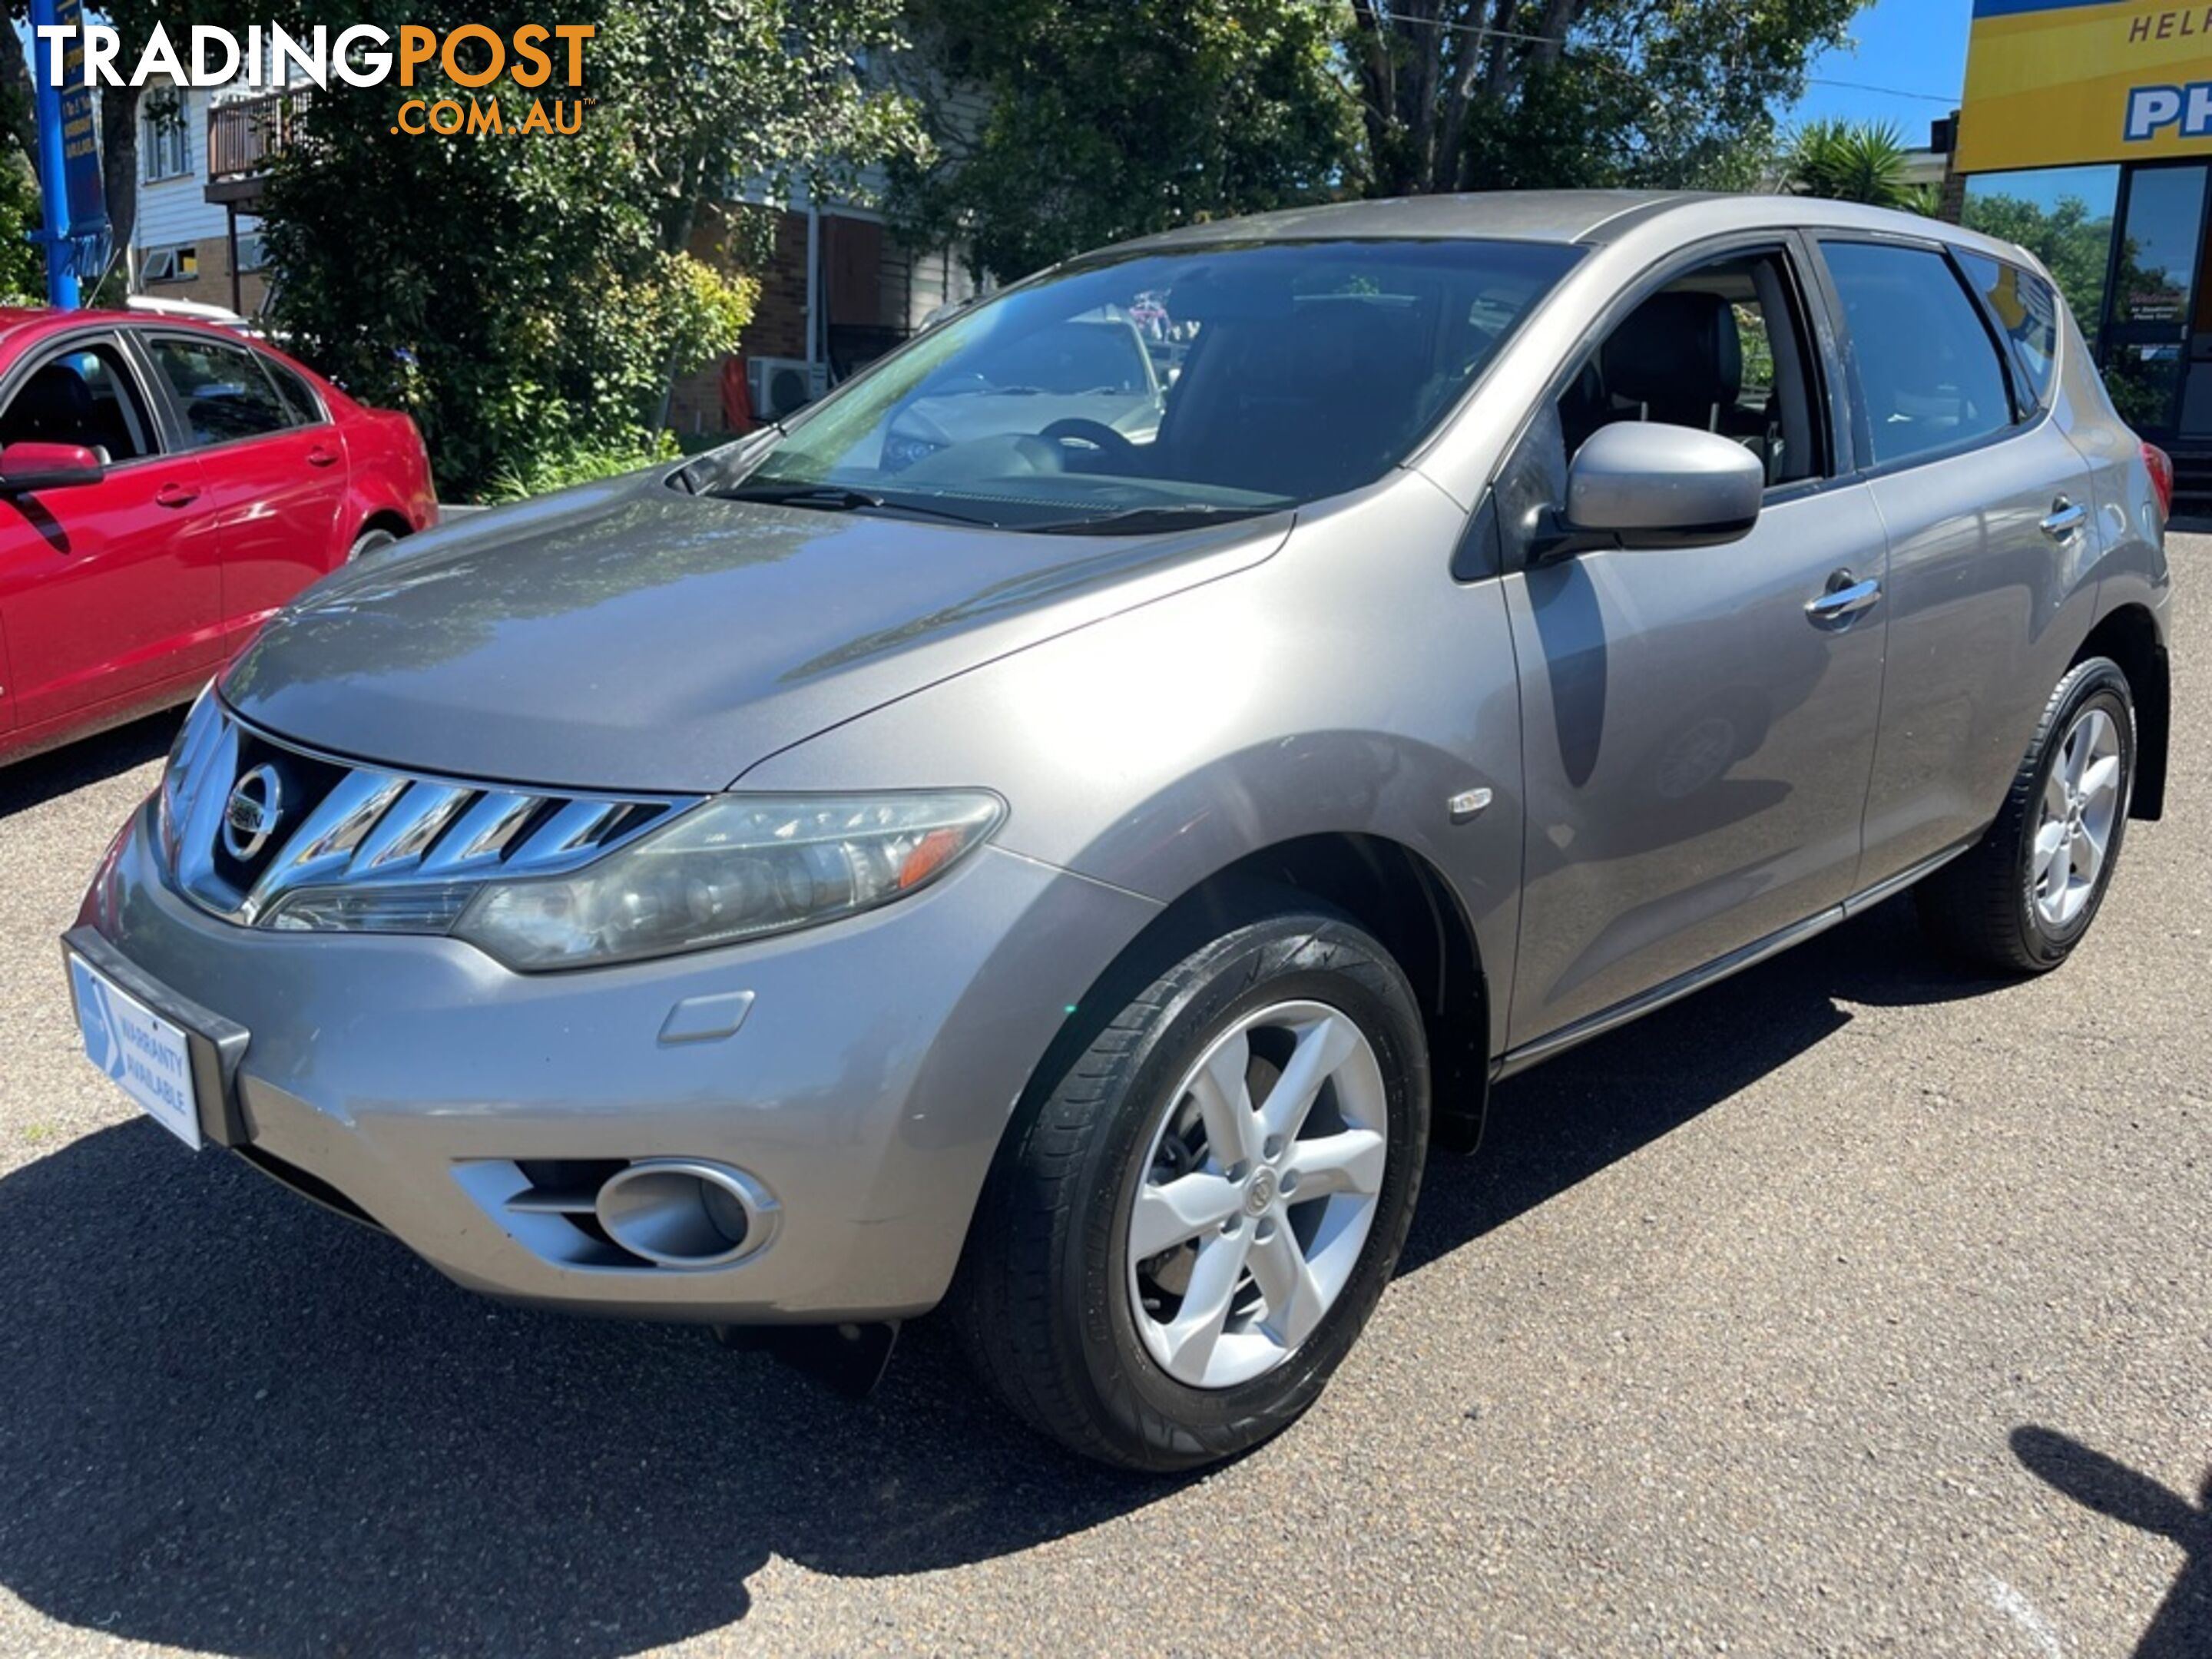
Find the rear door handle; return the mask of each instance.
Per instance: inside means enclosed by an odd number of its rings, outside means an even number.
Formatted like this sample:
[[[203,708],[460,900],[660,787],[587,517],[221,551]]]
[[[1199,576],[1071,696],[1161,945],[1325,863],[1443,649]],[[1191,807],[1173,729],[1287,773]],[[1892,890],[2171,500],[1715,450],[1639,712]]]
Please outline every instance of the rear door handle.
[[[2060,541],[2068,539],[2087,519],[2087,508],[2073,502],[2062,494],[2055,500],[2051,513],[2040,521],[2040,527],[2045,535]]]
[[[1832,574],[1826,592],[1807,603],[1806,614],[1815,625],[1845,621],[1869,610],[1879,602],[1881,592],[1880,580],[1874,579],[1857,580],[1848,568]]]
[[[200,492],[198,489],[180,483],[171,482],[159,486],[153,498],[155,503],[165,507],[179,508],[186,506],[197,500]]]
[[[341,458],[339,454],[322,446],[317,446],[307,453],[306,459],[309,465],[317,467],[327,467],[337,464]]]

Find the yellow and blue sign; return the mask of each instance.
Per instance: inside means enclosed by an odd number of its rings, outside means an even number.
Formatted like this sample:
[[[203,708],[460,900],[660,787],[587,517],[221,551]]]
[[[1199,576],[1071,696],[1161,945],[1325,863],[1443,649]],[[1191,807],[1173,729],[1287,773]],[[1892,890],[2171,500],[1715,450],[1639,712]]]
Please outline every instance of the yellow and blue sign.
[[[1955,167],[1962,173],[1984,173],[2091,162],[2145,161],[2212,155],[2212,0],[1976,0]]]

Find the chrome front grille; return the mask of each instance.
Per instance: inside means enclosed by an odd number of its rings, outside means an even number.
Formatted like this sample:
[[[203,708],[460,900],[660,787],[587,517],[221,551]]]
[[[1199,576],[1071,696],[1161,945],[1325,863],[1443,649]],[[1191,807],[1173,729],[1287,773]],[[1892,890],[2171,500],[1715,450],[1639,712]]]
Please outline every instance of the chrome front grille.
[[[197,705],[179,739],[162,784],[161,813],[163,848],[180,890],[203,908],[240,925],[283,928],[286,906],[311,895],[375,893],[385,931],[445,931],[458,898],[484,879],[561,875],[590,863],[695,803],[696,797],[581,794],[459,781],[349,763],[278,739],[238,719],[210,693]],[[252,804],[241,809],[233,800],[241,781],[258,771]],[[241,842],[240,821],[263,833]],[[265,827],[257,816],[274,792]]]

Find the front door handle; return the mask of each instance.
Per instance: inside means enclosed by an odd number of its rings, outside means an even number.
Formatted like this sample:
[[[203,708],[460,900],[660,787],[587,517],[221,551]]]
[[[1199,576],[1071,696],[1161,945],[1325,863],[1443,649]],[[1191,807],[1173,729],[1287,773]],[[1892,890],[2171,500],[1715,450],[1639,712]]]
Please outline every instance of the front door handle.
[[[2045,534],[2055,540],[2063,541],[2069,538],[2086,520],[2088,515],[2087,508],[2073,502],[2062,494],[2055,500],[2051,514],[2040,521],[2040,527]]]
[[[1879,602],[1881,592],[1880,580],[1874,579],[1858,580],[1850,569],[1840,569],[1830,576],[1826,592],[1805,605],[1806,616],[1816,625],[1847,621],[1869,610]]]
[[[185,483],[172,482],[161,485],[153,496],[155,504],[170,508],[179,508],[187,506],[198,498],[199,489]]]
[[[337,464],[341,458],[338,453],[321,446],[317,446],[307,453],[306,459],[309,465],[319,468],[327,467]]]

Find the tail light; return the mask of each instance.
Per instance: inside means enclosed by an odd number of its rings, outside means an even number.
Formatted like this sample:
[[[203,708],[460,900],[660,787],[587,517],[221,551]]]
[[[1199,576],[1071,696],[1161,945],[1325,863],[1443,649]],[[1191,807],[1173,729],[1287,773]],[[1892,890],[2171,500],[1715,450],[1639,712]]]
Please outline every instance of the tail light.
[[[2175,485],[2175,474],[2172,462],[2167,453],[2157,446],[2146,441],[2141,445],[2143,458],[2148,471],[2158,502],[2162,520],[2170,520]]]

